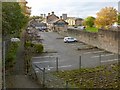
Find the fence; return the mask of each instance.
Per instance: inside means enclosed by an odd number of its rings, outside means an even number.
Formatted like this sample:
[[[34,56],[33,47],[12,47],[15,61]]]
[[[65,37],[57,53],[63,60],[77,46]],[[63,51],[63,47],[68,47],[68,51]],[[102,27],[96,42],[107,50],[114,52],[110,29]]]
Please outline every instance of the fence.
[[[39,83],[43,85],[43,87],[54,88],[71,88],[75,86],[69,85],[71,84],[67,81],[63,81],[65,80],[61,79],[54,75],[53,74],[52,72],[56,72],[54,71],[58,72],[59,70],[59,61],[57,56],[56,59],[54,63],[55,63],[54,68],[56,68],[52,71],[51,72],[46,69],[48,68],[43,65],[44,66],[40,66],[34,63],[32,63],[31,72],[32,76],[37,79]],[[93,67],[101,65],[103,65],[103,63],[107,62],[103,60],[108,59],[110,59],[110,57],[107,56],[106,58],[101,54],[97,54],[97,56],[90,57],[91,54],[86,54],[84,55],[80,55],[79,58],[77,65],[79,67],[75,68],[78,69],[85,68],[89,66],[89,67]],[[114,55],[112,58],[113,59],[119,57],[115,54],[116,55],[112,54]],[[108,55],[110,55],[109,53]],[[88,57],[90,58],[87,58]]]
[[[33,77],[33,78],[37,80],[39,84],[40,84],[44,87],[51,88],[68,88],[73,87],[67,82],[69,81],[65,81],[53,75],[52,72],[47,72],[45,68],[41,68],[38,66],[34,64],[33,63],[31,69],[31,73]],[[37,71],[34,69],[37,68]]]

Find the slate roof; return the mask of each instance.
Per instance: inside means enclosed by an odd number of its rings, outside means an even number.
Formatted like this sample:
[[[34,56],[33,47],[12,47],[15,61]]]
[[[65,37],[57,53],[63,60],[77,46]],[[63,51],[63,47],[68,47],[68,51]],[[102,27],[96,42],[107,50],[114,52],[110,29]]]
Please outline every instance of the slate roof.
[[[46,23],[37,23],[34,25],[39,26],[47,26]]]
[[[58,20],[53,23],[54,25],[60,22],[65,22],[63,23],[68,24],[65,20],[61,19]]]

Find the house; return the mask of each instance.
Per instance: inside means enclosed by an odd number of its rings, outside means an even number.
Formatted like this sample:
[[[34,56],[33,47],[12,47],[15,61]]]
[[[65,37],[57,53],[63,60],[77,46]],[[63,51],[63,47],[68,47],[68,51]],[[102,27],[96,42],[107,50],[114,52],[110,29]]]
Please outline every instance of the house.
[[[68,18],[64,21],[68,22],[69,27],[70,26],[74,26],[75,24],[75,22],[76,18],[74,17],[66,17]]]
[[[48,16],[46,18],[46,22],[49,29],[52,30],[53,28],[53,23],[59,19],[59,17],[54,14],[54,12],[51,13],[53,14],[48,13]]]
[[[82,18],[76,18],[75,21],[75,25],[78,26],[82,26],[83,20]]]
[[[39,30],[46,30],[47,28],[47,27],[46,23],[40,22],[42,23],[36,23],[35,28]]]
[[[68,23],[63,19],[62,20],[62,15],[59,20],[58,20],[53,23],[54,27],[53,31],[54,29],[54,31],[58,31],[58,32],[62,30],[65,31],[66,31],[68,27]]]

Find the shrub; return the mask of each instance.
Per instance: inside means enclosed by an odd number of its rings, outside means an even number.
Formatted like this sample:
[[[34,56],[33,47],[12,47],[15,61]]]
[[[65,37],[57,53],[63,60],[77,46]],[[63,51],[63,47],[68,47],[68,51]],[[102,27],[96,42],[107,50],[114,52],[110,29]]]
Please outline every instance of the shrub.
[[[6,68],[9,69],[9,67],[13,67],[15,63],[16,55],[17,49],[19,45],[18,41],[16,44],[16,42],[12,43],[14,42],[10,43],[8,50],[8,52],[6,54],[5,65],[6,63]]]
[[[38,53],[42,53],[44,49],[43,45],[41,44],[34,44],[35,52]]]
[[[29,41],[26,41],[25,44],[25,48],[32,47],[35,45]]]

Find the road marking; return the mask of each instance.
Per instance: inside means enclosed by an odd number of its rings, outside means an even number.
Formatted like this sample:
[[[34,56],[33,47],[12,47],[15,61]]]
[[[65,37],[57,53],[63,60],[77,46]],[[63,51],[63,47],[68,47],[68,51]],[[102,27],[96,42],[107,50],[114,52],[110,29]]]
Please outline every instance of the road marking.
[[[101,61],[101,63],[108,62],[114,61],[118,61],[118,59],[113,59],[111,60]]]
[[[93,52],[88,52],[82,54],[86,54],[95,53],[104,52],[106,51],[97,51]]]
[[[53,62],[57,62],[54,60],[50,61],[45,61],[33,62],[34,64],[39,63],[44,63]]]
[[[67,65],[63,66],[58,66],[58,69],[61,68],[71,67],[73,65]],[[46,66],[48,67],[44,67],[48,70],[50,70],[57,67],[52,67]],[[37,71],[40,69],[36,68],[34,69]],[[43,69],[43,67],[40,68]]]
[[[66,65],[64,66],[59,66],[58,68],[70,67],[73,65]]]
[[[114,54],[109,54],[105,55],[101,55],[102,56],[107,56],[116,55]],[[94,56],[90,58],[93,58],[100,57],[100,55],[98,56]]]
[[[58,66],[58,68],[62,68],[71,67],[73,65],[67,65],[63,66]],[[53,68],[57,68],[55,67],[48,67],[46,68],[52,69]]]
[[[58,56],[41,56],[43,57],[39,56],[41,57],[32,57],[32,59],[35,58],[54,58],[52,57],[56,58]]]

